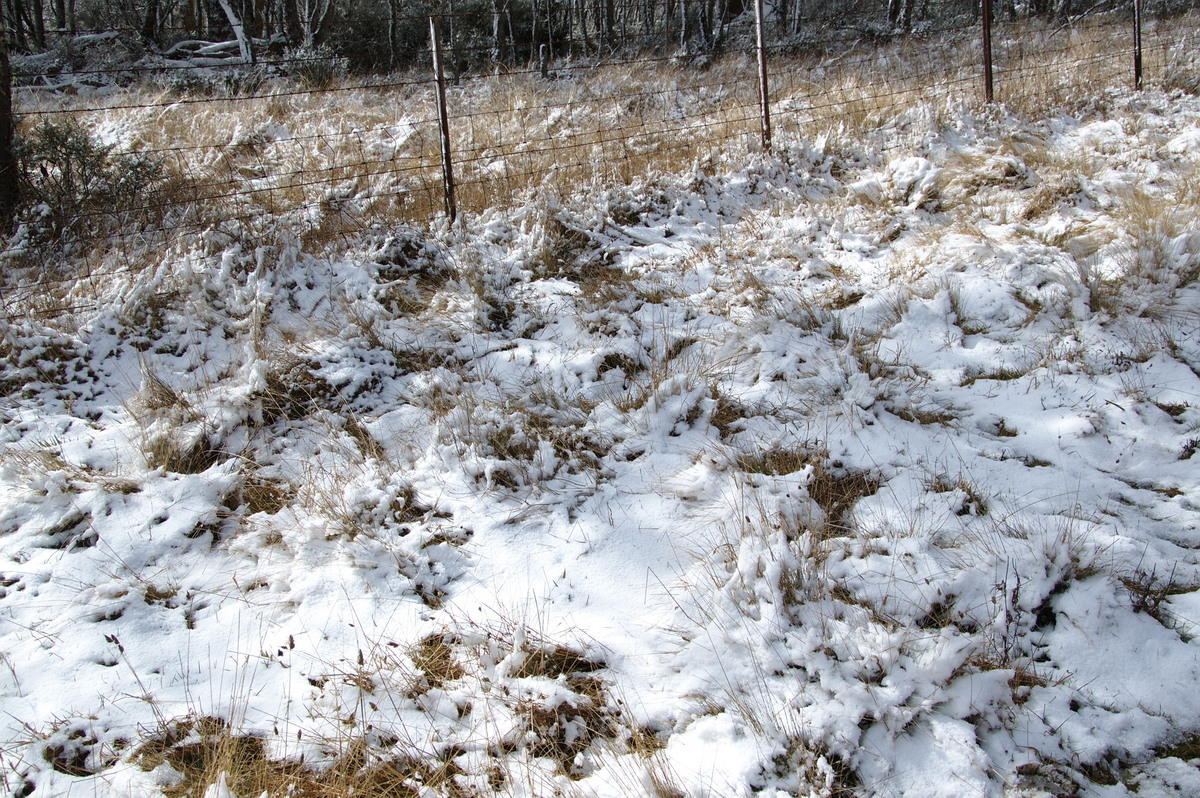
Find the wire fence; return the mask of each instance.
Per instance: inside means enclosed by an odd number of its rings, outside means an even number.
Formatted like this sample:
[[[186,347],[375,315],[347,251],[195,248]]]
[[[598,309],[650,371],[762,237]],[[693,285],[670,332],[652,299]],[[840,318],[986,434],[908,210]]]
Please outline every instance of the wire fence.
[[[409,67],[383,75],[351,73],[346,54],[276,53],[266,41],[253,42],[253,64],[233,42],[180,42],[149,59],[117,58],[120,31],[77,37],[58,48],[72,57],[14,56],[12,101],[24,195],[14,211],[22,225],[8,243],[9,273],[33,270],[41,287],[67,277],[51,267],[56,257],[95,280],[145,266],[165,242],[204,235],[217,245],[284,228],[314,251],[367,229],[432,223],[456,212],[468,214],[627,183],[658,173],[702,168],[712,153],[733,143],[754,149],[839,130],[863,133],[881,150],[909,146],[895,122],[914,109],[956,103],[981,106],[986,98],[984,29],[988,8],[955,0],[928,0],[897,21],[847,13],[765,19],[752,12],[706,22],[705,47],[689,47],[686,19],[664,34],[661,19],[646,19],[647,5],[612,2],[571,6],[585,23],[558,30],[548,21],[539,39],[487,38],[469,18],[442,17],[443,30],[459,25],[442,45],[442,106],[428,42],[388,54]],[[1137,57],[1142,85],[1196,91],[1200,77],[1194,61],[1200,18],[1195,9],[1160,9],[1147,15],[1132,1],[1071,17],[992,15],[990,37],[995,100],[1020,113],[1069,107],[1107,87],[1134,86]],[[90,138],[74,141],[104,162],[87,163],[79,151],[46,155],[46,139],[73,124]],[[89,169],[102,181],[130,182],[130,191],[115,194],[67,172]],[[26,279],[24,289],[7,286],[3,303],[25,307],[37,292]],[[396,18],[357,21],[396,28]],[[610,23],[619,45],[601,35]],[[428,18],[412,18],[403,24],[428,26]]]

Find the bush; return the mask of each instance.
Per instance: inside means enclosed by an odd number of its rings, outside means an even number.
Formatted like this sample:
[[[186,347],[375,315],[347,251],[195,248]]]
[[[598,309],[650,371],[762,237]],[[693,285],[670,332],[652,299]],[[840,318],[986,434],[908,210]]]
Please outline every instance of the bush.
[[[105,232],[129,221],[132,213],[147,211],[153,204],[153,194],[165,185],[167,176],[162,163],[140,155],[114,154],[114,146],[100,143],[75,119],[60,122],[44,121],[28,135],[18,141],[17,153],[21,168],[23,208],[20,219],[28,235],[38,239],[64,242]]]
[[[326,89],[337,85],[345,79],[349,71],[348,60],[335,54],[331,49],[322,46],[307,48],[302,47],[285,51],[283,65],[288,75],[292,77],[301,85],[309,89]]]

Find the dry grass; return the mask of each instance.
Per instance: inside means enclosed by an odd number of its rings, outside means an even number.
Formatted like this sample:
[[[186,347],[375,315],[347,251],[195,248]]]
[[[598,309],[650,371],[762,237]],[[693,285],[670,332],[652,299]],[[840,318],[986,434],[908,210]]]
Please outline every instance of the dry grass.
[[[602,68],[586,81],[545,82],[520,75],[454,94],[463,123],[455,132],[462,177],[461,210],[476,212],[537,200],[528,218],[541,240],[523,266],[536,279],[568,279],[596,306],[625,296],[657,301],[599,250],[592,230],[560,212],[546,199],[692,167],[732,140],[752,140],[756,123],[747,107],[747,62],[730,58],[706,73],[665,64],[648,69]],[[274,224],[297,225],[304,250],[327,251],[366,226],[435,217],[441,205],[427,94],[363,89],[352,94],[332,120],[326,96],[278,96],[241,104],[212,104],[186,116],[171,108],[136,146],[193,146],[239,130],[233,145],[178,154],[174,167],[192,186],[234,193],[223,210],[206,209],[204,225],[221,215],[254,219],[247,240]],[[494,695],[520,718],[521,738],[489,741],[497,795],[507,789],[504,758],[517,750],[567,777],[578,776],[577,757],[602,742],[645,756],[648,789],[659,797],[683,795],[656,753],[665,744],[658,735],[627,723],[611,705],[599,657],[522,631],[475,630],[426,636],[380,667],[407,668],[401,695],[410,700],[476,680],[485,649],[511,657],[507,678],[551,681],[571,699],[551,702]],[[226,508],[239,515],[274,514],[293,503],[328,521],[329,537],[346,539],[428,519],[435,511],[393,476],[401,471],[368,421],[346,411],[347,398],[317,373],[316,360],[303,352],[274,358],[262,388],[248,398],[251,434],[266,435],[273,424],[318,423],[331,407],[345,418],[328,429],[341,469],[305,474],[297,490],[248,462]],[[166,794],[198,797],[221,778],[236,795],[297,796],[470,795],[451,749],[431,753],[352,731],[331,745],[330,763],[320,769],[274,758],[262,735],[234,729],[228,720],[196,716],[166,723],[134,756],[144,768],[169,763],[182,777]],[[428,409],[465,453],[489,462],[478,478],[484,488],[540,488],[557,476],[600,472],[614,445],[589,427],[590,406],[577,396],[474,397],[450,381],[425,387]],[[928,70],[894,68],[897,63],[930,64],[914,41],[824,59],[820,83],[782,82],[776,101],[788,110],[779,127],[784,135],[881,129],[894,147],[903,147],[934,120],[905,117],[905,109],[947,105],[956,86],[976,85],[965,38],[949,38],[938,47],[949,83],[930,94]],[[799,474],[821,520],[769,517],[749,533],[769,535],[798,566],[779,585],[788,600],[803,601],[824,555],[856,532],[854,506],[880,489],[879,476],[844,466],[817,444],[744,453],[732,461],[744,474],[777,477]],[[743,421],[759,413],[725,392],[693,338],[676,329],[653,351],[609,352],[597,376],[620,370],[626,386],[612,404],[628,414],[681,389],[676,376],[707,390],[679,415],[689,426],[706,419],[728,446],[742,445]],[[1010,141],[952,164],[935,200],[965,225],[992,214],[991,194],[1027,191],[1022,221],[1044,220],[1081,190],[1078,178],[1026,181],[1029,168],[1067,172],[1079,164],[1054,163],[1043,141]],[[148,369],[130,409],[143,432],[142,451],[149,467],[195,474],[224,457],[195,402]],[[1200,259],[1164,247],[1187,230],[1193,215],[1174,198],[1136,194],[1119,203],[1116,216],[1129,232],[1128,275],[1174,287],[1200,280]],[[1006,62],[1011,75],[1034,74],[1026,95],[1014,79],[1002,95],[1022,112],[1072,100],[1080,79],[1110,79],[1107,69],[1070,71],[1063,64],[1117,46],[1029,26],[1009,38],[1071,44],[1038,60],[1032,44]],[[451,268],[425,261],[417,245],[377,258],[379,303],[395,317],[436,315],[434,297],[451,281]],[[776,764],[837,795],[852,795],[857,785],[850,765],[796,737]],[[1073,230],[1061,240],[1042,242],[1082,266],[1076,276],[1093,311],[1117,309],[1118,283],[1095,267],[1083,232]],[[978,654],[967,667],[1010,670],[1013,702],[1020,705],[1044,679],[1028,664],[1000,650]],[[934,474],[925,486],[934,493],[961,494],[961,515],[983,516],[990,507],[984,492],[964,475]],[[807,309],[806,328],[828,327],[836,337],[837,311],[852,308],[867,294],[846,284],[828,304]],[[1154,615],[1171,591],[1171,583],[1136,573],[1125,584],[1137,609]],[[848,347],[868,377],[891,378],[899,365],[880,359],[875,339],[863,334]],[[449,365],[445,351],[394,352],[400,372],[418,372]],[[373,479],[387,499],[378,506],[351,505],[343,499],[348,479]],[[498,330],[522,307],[480,287],[480,304],[492,303],[487,322]],[[940,286],[965,334],[985,331],[953,286]],[[914,424],[951,424],[952,411],[923,405],[893,409]],[[21,468],[67,471],[74,482],[100,478],[39,451]],[[749,269],[740,274],[740,291],[760,310],[773,288]],[[902,320],[911,293],[903,289],[875,325],[887,329]],[[965,380],[1020,380],[1034,364],[998,367]],[[50,758],[64,773],[89,767],[65,747]],[[365,316],[350,321],[370,347],[386,347]],[[146,603],[170,602],[177,587],[147,585]],[[146,327],[160,325],[167,300],[143,309]],[[847,604],[861,603],[844,586],[824,586],[826,595]],[[917,623],[940,628],[953,622],[944,607]],[[98,117],[118,126],[138,114],[114,109]],[[427,606],[440,607],[440,592],[417,587]],[[416,120],[411,130],[396,119],[401,106]],[[49,535],[68,539],[80,517]],[[1179,456],[1190,459],[1200,446],[1193,438]],[[883,202],[866,210],[884,215],[895,209]],[[362,678],[361,691],[375,690],[373,678]],[[425,545],[458,542],[434,536]],[[1016,435],[1001,422],[996,435]]]
[[[410,651],[409,655],[421,675],[421,682],[418,688],[422,691],[441,687],[447,683],[457,681],[466,675],[465,668],[458,662],[452,643],[456,642],[452,634],[443,633],[430,635],[424,638]]]
[[[50,447],[40,447],[27,449],[19,447],[7,447],[0,455],[0,468],[7,472],[9,476],[25,483],[44,474],[62,473],[72,489],[81,491],[93,487],[99,487],[108,492],[116,494],[132,494],[140,489],[139,483],[118,473],[109,473],[67,461],[57,449]]]
[[[431,757],[380,756],[361,741],[347,743],[343,752],[325,768],[308,768],[301,763],[273,758],[268,754],[263,738],[235,732],[223,719],[206,716],[176,720],[137,749],[133,757],[141,768],[148,771],[167,763],[180,777],[177,783],[164,789],[165,798],[202,798],[214,784],[222,784],[236,795],[267,796],[271,798],[332,798],[349,795],[415,797],[424,794],[426,788],[436,789],[450,781],[454,773],[454,764]],[[452,790],[438,793],[450,796],[462,794]]]
[[[794,448],[772,447],[762,451],[737,457],[735,463],[745,473],[781,476],[792,474],[808,469],[807,493],[810,499],[822,510],[825,520],[824,528],[820,530],[822,538],[841,536],[853,530],[853,524],[849,512],[858,500],[875,494],[879,490],[880,481],[877,475],[845,468],[841,463],[831,460],[828,451],[816,446],[806,447]]]
[[[238,99],[171,105],[173,95],[146,87],[106,99],[114,107],[86,115],[85,124],[136,130],[124,149],[160,157],[176,188],[167,204],[189,208],[185,227],[230,217],[252,227],[282,223],[296,227],[306,248],[318,252],[367,227],[434,218],[442,209],[440,159],[433,95],[425,73],[398,75],[391,86],[355,88],[348,78],[338,84],[338,114],[328,115],[328,94],[303,92],[285,81],[273,81]],[[568,63],[562,81],[529,74],[468,78],[449,94],[460,212],[472,213],[528,202],[530,197],[631,183],[661,172],[676,173],[695,167],[732,142],[751,147],[758,132],[754,68],[749,58],[731,55],[702,68],[671,62],[593,67],[580,74]],[[782,57],[772,65],[772,94],[779,137],[887,130],[891,148],[918,138],[956,103],[977,104],[981,94],[974,30],[934,37],[916,36],[857,43],[835,53]],[[1129,83],[1125,64],[1115,65],[1111,54],[1128,50],[1127,21],[1092,15],[1071,26],[1040,20],[1005,23],[996,27],[997,99],[1024,115],[1085,102],[1080,87]],[[1159,24],[1147,32],[1147,74],[1164,84],[1188,83],[1195,67],[1185,59],[1169,56],[1178,34]],[[70,98],[22,95],[27,112],[69,107]],[[1032,214],[1052,205],[1061,189],[1048,188],[1030,205]],[[153,105],[154,125],[143,124],[148,111],[134,107],[141,101]]]
[[[1154,194],[1135,190],[1114,212],[1115,219],[1128,234],[1129,250],[1124,267],[1126,278],[1162,287],[1169,292],[1195,283],[1200,277],[1200,253],[1183,237],[1193,229],[1200,198],[1193,193],[1197,178],[1194,171],[1189,179],[1181,182],[1182,189],[1172,195]]]
[[[236,501],[236,506],[230,509],[247,515],[262,513],[270,515],[277,513],[287,506],[296,493],[290,484],[282,480],[265,477],[251,464],[249,468],[243,469],[243,478],[238,489],[232,493],[230,499]]]
[[[957,515],[983,516],[987,514],[990,506],[989,502],[978,485],[964,474],[960,473],[954,476],[943,474],[937,474],[928,479],[926,483],[926,488],[933,493],[947,494],[956,494],[960,500],[955,511]]]
[[[183,394],[172,387],[150,368],[143,366],[143,386],[141,391],[126,405],[140,432],[140,447],[147,468],[186,474],[197,474],[207,470],[227,456],[215,439],[209,424],[204,417]]]
[[[271,755],[269,735],[237,730],[236,724],[213,716],[191,716],[162,722],[157,732],[147,737],[127,756],[145,771],[168,765],[180,776],[163,791],[167,798],[201,798],[212,785],[222,783],[235,794],[287,798],[332,798],[336,796],[441,796],[457,798],[480,795],[480,783],[489,784],[488,794],[503,794],[506,783],[527,777],[520,771],[546,767],[570,779],[581,776],[576,758],[600,741],[653,755],[659,745],[645,739],[646,733],[623,720],[599,671],[604,664],[582,651],[543,639],[530,630],[509,623],[505,628],[449,630],[423,638],[401,656],[388,646],[361,653],[357,665],[309,677],[314,686],[341,684],[358,690],[360,700],[338,711],[349,714],[334,719],[346,732],[341,738],[315,741],[327,754],[316,764]],[[411,701],[419,711],[425,696],[435,690],[455,696],[471,691],[475,701],[500,705],[518,721],[515,731],[492,730],[496,739],[480,739],[483,730],[464,720],[465,744],[487,755],[469,765],[458,760],[465,749],[451,741],[435,750],[423,750],[408,740],[409,731],[371,724],[359,716],[378,711],[377,703]],[[495,666],[496,651],[511,652],[511,678],[522,680],[520,689],[489,687],[482,670]],[[410,684],[405,696],[384,697],[385,684]],[[460,706],[460,718],[474,712],[472,700]]]
[[[153,126],[138,123],[144,112],[130,105],[163,103],[168,97],[137,89],[111,101],[116,108],[87,115],[86,125],[129,125],[138,130],[127,150],[161,155],[166,169],[177,178],[179,203],[206,209],[191,221],[208,226],[212,213],[256,227],[275,216],[298,226],[304,246],[315,252],[369,226],[430,219],[442,210],[440,156],[432,97],[424,74],[399,80],[396,88],[339,89],[338,115],[328,115],[328,94],[295,92],[287,83],[272,84],[257,98],[162,107]],[[739,93],[728,88],[747,81],[747,63],[732,60],[704,73],[665,64],[634,72],[622,67],[599,68],[585,81],[545,81],[529,74],[487,79],[486,88],[473,80],[451,94],[459,211],[475,212],[522,201],[530,191],[630,182],[656,171],[676,172],[753,127]],[[38,97],[36,110],[49,111],[67,104],[55,97]],[[615,84],[622,88],[615,95],[606,93]]]

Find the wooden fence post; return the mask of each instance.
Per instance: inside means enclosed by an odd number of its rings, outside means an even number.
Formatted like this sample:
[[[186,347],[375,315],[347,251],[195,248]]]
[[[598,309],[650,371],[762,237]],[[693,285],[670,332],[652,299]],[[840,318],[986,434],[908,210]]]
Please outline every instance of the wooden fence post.
[[[1134,81],[1135,89],[1140,90],[1142,86],[1143,68],[1142,59],[1142,4],[1141,0],[1134,0]]]
[[[455,223],[457,215],[448,114],[447,109],[440,29],[440,17],[430,16],[430,28],[433,65],[435,76],[437,105],[440,128],[443,181],[443,187],[446,213],[451,223]]]
[[[992,52],[991,33],[992,17],[991,0],[982,0],[982,42],[984,65],[985,100],[989,105],[994,101]]]
[[[760,109],[761,113],[762,147],[765,152],[769,152],[771,148],[771,131],[768,77],[764,28],[763,0],[755,0],[754,8],[755,15]]]

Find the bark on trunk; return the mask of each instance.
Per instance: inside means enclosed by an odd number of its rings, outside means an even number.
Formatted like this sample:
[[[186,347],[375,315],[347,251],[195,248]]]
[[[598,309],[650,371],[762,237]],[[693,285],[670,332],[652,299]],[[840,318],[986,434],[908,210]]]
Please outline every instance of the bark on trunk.
[[[142,38],[149,43],[155,43],[157,38],[158,28],[159,6],[158,0],[147,0],[146,8],[141,31]]]
[[[253,50],[242,24],[227,0],[217,0],[229,21],[238,44],[243,63],[250,65],[255,64]]]

